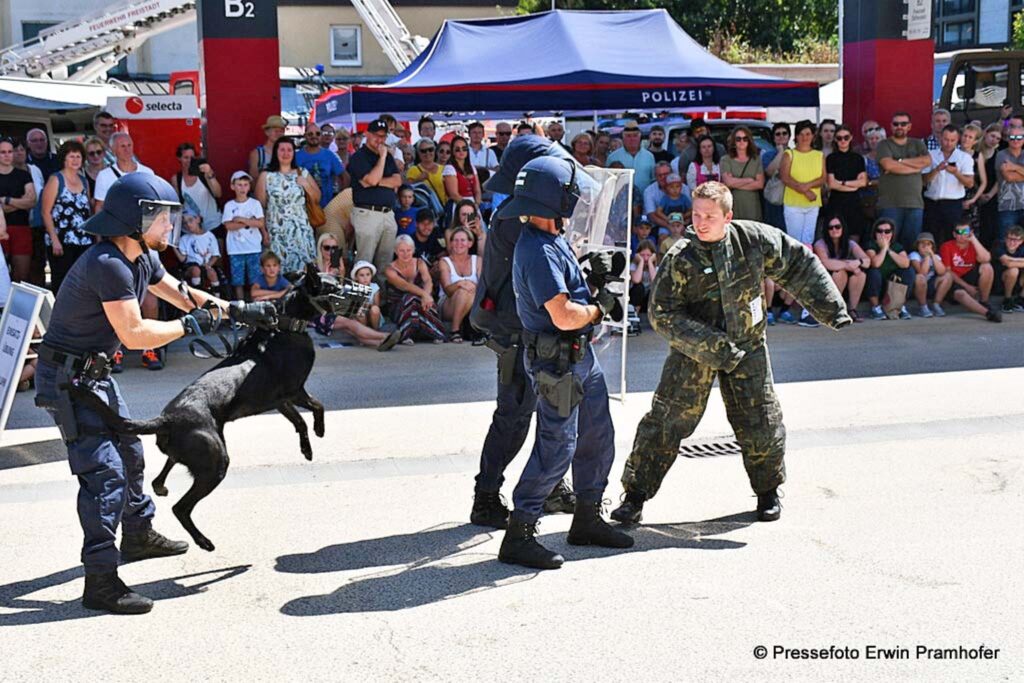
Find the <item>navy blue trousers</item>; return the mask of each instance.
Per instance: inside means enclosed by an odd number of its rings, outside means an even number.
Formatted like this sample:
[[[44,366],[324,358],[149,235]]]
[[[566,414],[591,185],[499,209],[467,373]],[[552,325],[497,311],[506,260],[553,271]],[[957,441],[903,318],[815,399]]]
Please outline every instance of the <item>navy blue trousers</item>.
[[[504,471],[519,452],[525,442],[537,403],[537,396],[527,376],[524,363],[525,349],[520,344],[514,367],[512,380],[507,386],[497,381],[497,405],[481,453],[479,473],[476,478],[476,489],[487,492],[498,492],[504,482]]]

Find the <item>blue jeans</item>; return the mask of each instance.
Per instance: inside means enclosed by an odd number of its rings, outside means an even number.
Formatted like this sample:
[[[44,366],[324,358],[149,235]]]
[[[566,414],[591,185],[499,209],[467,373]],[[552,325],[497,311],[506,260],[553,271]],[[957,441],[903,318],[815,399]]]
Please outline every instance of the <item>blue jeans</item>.
[[[65,443],[71,472],[78,478],[79,488],[77,508],[84,539],[81,557],[86,574],[107,573],[118,569],[119,553],[116,543],[117,528],[122,522],[126,532],[137,533],[149,529],[156,510],[153,501],[143,490],[144,458],[142,442],[136,437],[112,435],[106,428],[99,415],[86,407],[72,401],[77,438]],[[63,368],[44,362],[39,362],[36,375],[37,397],[52,404],[60,400],[60,385],[70,381]],[[94,392],[122,416],[129,417],[127,407],[114,380],[110,378],[95,383]],[[55,410],[47,408],[55,422],[60,425],[61,419]]]
[[[878,217],[892,220],[895,225],[895,232],[894,239],[904,246],[908,250],[913,248],[922,229],[923,219],[923,208],[879,208]]]
[[[999,219],[999,240],[1003,241],[1009,228],[1015,225],[1024,226],[1024,210],[1016,210],[1004,211],[1000,210],[998,213]],[[983,245],[989,249],[993,245]]]
[[[501,384],[499,379],[497,390],[497,405],[481,453],[479,473],[476,478],[476,489],[487,492],[498,492],[504,481],[504,471],[520,450],[525,442],[537,404],[537,396],[527,375],[524,363],[525,347],[520,343],[510,384]]]
[[[537,417],[536,440],[525,468],[513,494],[514,514],[517,520],[531,524],[541,517],[544,501],[572,465],[573,487],[579,500],[586,503],[598,503],[602,499],[614,457],[614,429],[609,411],[607,386],[601,369],[592,349],[588,349],[586,357],[570,369],[583,386],[583,398],[566,419],[560,416],[557,408],[545,399],[537,400]],[[537,360],[527,363],[529,376],[535,393],[537,389],[537,375],[542,370],[554,372],[554,363]]]
[[[883,279],[881,272],[878,268],[869,268],[867,272],[866,293],[869,299],[880,297],[887,286],[887,280]],[[895,274],[899,276],[901,282],[909,288],[907,294],[907,300],[909,301],[913,295],[913,290],[915,282],[915,272],[911,266],[907,268],[897,270]]]
[[[782,230],[786,229],[784,217],[784,210],[782,205],[775,205],[763,200],[763,210],[764,222]]]

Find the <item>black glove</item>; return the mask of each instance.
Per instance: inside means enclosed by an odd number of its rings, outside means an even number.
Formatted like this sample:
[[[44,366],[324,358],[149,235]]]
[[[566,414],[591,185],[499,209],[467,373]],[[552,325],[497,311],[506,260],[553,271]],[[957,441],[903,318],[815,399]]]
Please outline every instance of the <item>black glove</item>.
[[[610,317],[614,322],[621,322],[623,318],[623,312],[620,296],[606,289],[599,289],[595,294],[593,298],[593,303],[600,309],[602,316],[602,320],[606,316]]]
[[[185,335],[189,335],[202,336],[216,330],[221,320],[219,313],[206,308],[194,308],[180,319]]]
[[[229,316],[232,322],[243,324],[255,327],[260,326],[267,326],[272,327],[276,325],[278,320],[278,314],[275,305],[269,301],[247,303],[243,301],[237,300],[229,302]]]
[[[586,279],[590,286],[599,289],[611,282],[621,280],[626,264],[625,255],[621,252],[603,252],[592,252],[583,258],[592,265]]]

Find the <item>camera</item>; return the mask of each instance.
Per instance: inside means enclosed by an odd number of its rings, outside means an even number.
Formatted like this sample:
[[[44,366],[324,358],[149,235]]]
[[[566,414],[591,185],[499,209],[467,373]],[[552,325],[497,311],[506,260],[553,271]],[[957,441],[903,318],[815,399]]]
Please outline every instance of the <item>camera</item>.
[[[329,248],[330,254],[329,258],[330,266],[333,268],[339,268],[341,261],[341,251],[339,246],[331,246]]]
[[[194,157],[190,162],[188,171],[190,175],[197,176],[202,174],[200,168],[202,165],[207,163],[207,159],[202,157]]]

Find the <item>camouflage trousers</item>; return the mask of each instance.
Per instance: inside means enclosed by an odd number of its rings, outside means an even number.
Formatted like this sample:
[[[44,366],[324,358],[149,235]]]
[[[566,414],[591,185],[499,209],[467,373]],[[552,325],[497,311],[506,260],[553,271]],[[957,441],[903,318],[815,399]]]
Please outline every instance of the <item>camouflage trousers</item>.
[[[717,371],[671,349],[649,411],[639,424],[632,451],[627,461],[622,479],[625,491],[649,499],[656,494],[666,474],[678,456],[681,440],[693,434],[704,413]],[[766,347],[762,346],[747,354],[732,372],[717,372],[728,418],[741,449],[744,464],[753,490],[759,492],[770,490],[785,482],[785,429],[780,405],[774,391],[770,361]]]

